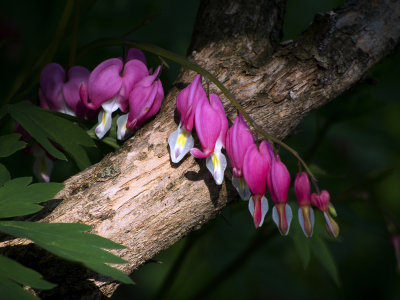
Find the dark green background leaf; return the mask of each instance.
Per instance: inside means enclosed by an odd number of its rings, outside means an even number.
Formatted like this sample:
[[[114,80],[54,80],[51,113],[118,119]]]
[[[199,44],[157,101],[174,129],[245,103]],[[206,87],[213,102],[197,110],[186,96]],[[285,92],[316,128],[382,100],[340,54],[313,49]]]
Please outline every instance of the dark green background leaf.
[[[27,268],[15,261],[6,257],[0,255],[0,272],[4,277],[14,281],[20,284],[29,286],[33,288],[42,289],[50,289],[56,286],[56,285],[49,282],[41,278],[41,274],[31,269]]]
[[[112,277],[124,283],[132,283],[132,280],[123,272],[105,265],[106,263],[117,264],[122,264],[127,262],[117,256],[102,249],[121,249],[125,247],[104,238],[96,235],[85,233],[92,228],[84,224],[40,223],[36,223],[16,221],[0,221],[0,231],[7,233],[16,237],[24,237],[30,239],[43,248],[65,259],[81,263],[87,267],[104,275]]]
[[[6,157],[11,155],[17,151],[24,148],[26,144],[25,142],[19,140],[19,139],[21,135],[17,133],[13,133],[6,135],[0,136],[0,157]]]
[[[50,141],[50,140],[61,146],[61,148],[71,155],[80,169],[84,169],[90,165],[90,161],[85,151],[81,146],[94,147],[95,145],[92,139],[88,136],[86,132],[78,126],[67,120],[59,117],[45,110],[27,103],[19,103],[17,104],[9,105],[8,111],[13,118],[31,135],[53,156],[59,159],[66,160],[65,155],[56,148]]]
[[[32,180],[30,177],[20,177],[6,182],[3,187],[0,188],[0,218],[5,218],[19,216],[34,213],[42,209],[42,206],[38,205],[37,203],[45,202],[53,197],[56,193],[62,189],[64,185],[59,183],[38,183],[29,185]]]
[[[10,180],[10,174],[6,167],[2,164],[0,164],[0,186],[1,186],[6,182],[9,180]]]

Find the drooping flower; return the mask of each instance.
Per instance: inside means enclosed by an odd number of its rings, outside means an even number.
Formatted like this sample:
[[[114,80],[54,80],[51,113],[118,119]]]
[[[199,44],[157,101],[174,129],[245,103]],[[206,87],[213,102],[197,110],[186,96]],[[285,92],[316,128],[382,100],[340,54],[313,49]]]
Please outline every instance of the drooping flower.
[[[249,201],[249,210],[253,218],[254,224],[256,228],[260,227],[263,223],[266,214],[268,210],[268,202],[265,196],[271,163],[271,158],[269,148],[269,143],[266,141],[262,141],[258,151],[256,143],[249,146],[244,157],[243,168],[242,170],[244,178],[247,183],[252,195]]]
[[[248,127],[241,114],[238,114],[231,128],[228,130],[226,138],[226,151],[231,163],[233,169],[232,182],[233,185],[236,189],[243,200],[247,200],[251,197],[251,193],[247,184],[244,179],[242,170],[244,161],[244,157],[249,146],[254,145],[254,138]]]
[[[132,132],[138,128],[145,121],[153,116],[159,111],[164,95],[163,86],[162,88],[161,80],[157,78],[161,70],[161,66],[159,66],[154,73],[145,77],[134,86],[129,96],[129,113],[119,117],[117,121],[117,137],[121,140],[125,138],[127,130],[128,129]]]
[[[277,156],[273,156],[271,164],[270,175],[268,179],[268,187],[272,200],[275,204],[272,211],[272,216],[273,220],[277,225],[281,235],[287,235],[289,231],[290,225],[292,218],[292,212],[291,207],[287,204],[288,198],[288,192],[290,185],[290,175],[285,165],[281,161],[279,155],[275,155]]]
[[[306,237],[311,237],[313,233],[314,221],[314,212],[311,206],[311,202],[310,185],[308,177],[305,172],[301,172],[296,175],[294,186],[295,192],[299,206],[298,215],[299,222],[302,229]]]
[[[228,127],[228,122],[223,105],[219,97],[215,94],[210,94],[209,97],[210,103],[207,98],[200,98],[196,108],[195,117],[195,121],[196,131],[203,149],[203,151],[194,147],[190,150],[191,154],[197,158],[206,158],[206,166],[213,176],[214,180],[218,185],[222,184],[225,168],[226,170],[227,162],[225,157],[221,151],[224,146],[225,148],[226,135]]]
[[[194,118],[197,104],[200,99],[206,99],[207,97],[202,85],[202,78],[200,74],[197,74],[192,83],[185,88],[177,95],[176,104],[180,118],[180,122],[177,130],[170,134],[168,141],[170,149],[171,161],[177,163],[187,154],[194,145],[194,140],[191,133],[194,125]]]
[[[93,117],[93,113],[89,108],[88,110],[80,99],[79,90],[81,84],[87,84],[90,73],[89,69],[79,66],[74,66],[69,69],[67,78],[64,68],[60,65],[55,63],[50,63],[44,67],[41,73],[40,79],[39,98],[41,107],[48,109],[83,118],[89,118]]]
[[[129,59],[125,62],[120,58],[111,58],[99,64],[92,72],[89,77],[87,85],[83,84],[80,87],[80,96],[86,107],[93,109],[97,109],[102,107],[98,117],[99,124],[95,131],[96,135],[101,139],[108,131],[111,127],[112,119],[112,113],[118,109],[127,113],[129,103],[128,102],[129,95],[133,89],[134,85],[145,77],[149,75],[149,71],[143,61],[143,54],[138,50],[136,51],[131,51],[127,54]]]
[[[323,213],[326,224],[326,229],[327,231],[331,236],[336,238],[339,234],[339,227],[335,221],[333,219],[329,211],[330,211],[330,197],[329,193],[325,190],[321,190],[320,194],[313,193],[311,196],[311,203],[315,206]]]

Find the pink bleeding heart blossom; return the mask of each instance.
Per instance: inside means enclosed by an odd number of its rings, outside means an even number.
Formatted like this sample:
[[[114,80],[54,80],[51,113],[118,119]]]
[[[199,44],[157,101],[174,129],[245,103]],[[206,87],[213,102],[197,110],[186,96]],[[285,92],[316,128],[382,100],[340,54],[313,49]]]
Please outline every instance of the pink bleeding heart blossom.
[[[276,204],[273,208],[272,215],[273,219],[282,235],[287,235],[289,231],[290,225],[292,218],[292,212],[290,207],[287,203],[288,199],[288,193],[290,185],[290,175],[285,165],[281,161],[279,155],[275,155],[272,159],[269,179],[268,182],[268,186],[272,200]]]
[[[329,211],[330,205],[330,195],[327,190],[322,190],[319,194],[313,193],[311,196],[311,203],[315,206],[323,213],[326,224],[326,229],[328,233],[329,234],[333,237],[337,237],[339,234],[339,227],[335,221],[333,219]]]
[[[95,113],[90,109],[86,108],[80,98],[79,89],[81,84],[87,84],[90,73],[89,69],[79,66],[74,66],[69,69],[67,78],[64,68],[60,65],[55,63],[50,63],[43,68],[40,78],[39,97],[41,107],[52,110],[83,118],[93,118]]]
[[[193,129],[194,125],[195,113],[197,104],[201,99],[207,102],[207,97],[202,85],[202,76],[198,73],[195,77],[192,83],[185,88],[177,95],[176,104],[180,118],[180,122],[177,130],[172,133],[169,138],[168,141],[170,149],[171,161],[174,163],[178,163],[190,150],[194,145],[194,140],[191,133]]]
[[[129,96],[129,112],[127,115],[123,115],[117,120],[118,130],[117,128],[118,139],[124,139],[126,134],[126,129],[129,128],[131,132],[135,130],[148,119],[155,115],[160,109],[164,95],[163,86],[162,88],[161,80],[157,78],[161,70],[161,66],[159,66],[154,73],[145,77],[134,86]]]
[[[135,49],[128,52],[128,59],[125,63],[121,58],[111,58],[99,64],[92,72],[89,77],[87,85],[83,84],[80,87],[80,96],[86,107],[93,109],[97,109],[101,106],[103,110],[100,113],[98,118],[99,124],[95,131],[98,138],[102,138],[108,131],[111,127],[112,117],[112,113],[118,109],[127,113],[129,104],[128,99],[134,85],[150,74],[143,60],[145,61],[143,53],[139,50]]]
[[[266,214],[268,210],[268,202],[265,196],[264,196],[267,190],[267,184],[271,163],[271,157],[269,148],[270,146],[267,141],[262,141],[258,151],[256,143],[249,146],[244,157],[243,168],[243,176],[253,196],[249,200],[249,210],[253,218],[254,224],[256,228],[260,227],[263,223]]]
[[[226,140],[226,151],[231,163],[233,170],[232,183],[238,192],[240,196],[243,200],[248,200],[251,196],[251,194],[247,184],[243,177],[242,169],[244,161],[244,157],[248,148],[254,144],[254,138],[248,127],[241,114],[239,114],[236,118],[232,127],[228,130]]]
[[[221,152],[222,148],[225,147],[225,143],[228,126],[228,122],[223,105],[219,97],[215,94],[209,94],[210,103],[206,98],[200,98],[200,100],[197,104],[195,115],[195,121],[196,131],[203,149],[203,151],[194,147],[190,150],[191,154],[197,158],[207,158],[206,165],[213,176],[217,184],[222,184],[224,174],[227,164],[225,156]]]
[[[314,213],[311,207],[311,202],[310,185],[308,177],[305,172],[301,172],[296,175],[294,186],[295,192],[299,206],[298,215],[299,222],[302,229],[306,237],[311,237],[313,232],[314,222]]]

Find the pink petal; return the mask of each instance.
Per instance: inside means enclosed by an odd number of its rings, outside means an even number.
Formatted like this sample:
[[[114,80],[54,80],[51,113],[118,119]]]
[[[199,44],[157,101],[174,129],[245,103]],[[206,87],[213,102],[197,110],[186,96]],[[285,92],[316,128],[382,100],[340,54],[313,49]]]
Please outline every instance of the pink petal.
[[[178,112],[179,113],[182,126],[188,131],[192,131],[193,127],[196,108],[199,99],[205,98],[207,97],[201,83],[202,82],[202,78],[200,74],[197,74],[192,83],[185,88],[177,95],[176,104]]]
[[[254,144],[254,138],[248,127],[244,121],[240,114],[236,118],[233,125],[227,133],[226,142],[226,150],[232,166],[233,168],[233,172],[236,177],[242,177],[242,171],[244,159],[247,150],[250,145]]]
[[[68,72],[68,81],[64,84],[63,89],[63,93],[65,101],[70,108],[76,113],[78,117],[83,117],[82,112],[82,105],[80,95],[80,88],[81,84],[87,84],[90,75],[90,71],[84,67],[78,66],[73,66]],[[81,114],[78,114],[78,109]]]
[[[228,128],[229,127],[227,118],[225,112],[224,107],[218,95],[214,94],[210,94],[209,97],[211,106],[218,112],[219,117],[221,124],[221,128],[219,137],[221,141],[223,146],[225,147],[226,140],[226,136]]]
[[[320,194],[313,193],[311,196],[311,203],[315,206],[320,210],[324,212],[328,210],[329,205],[330,201],[330,197],[329,193],[325,190],[321,190]]]
[[[306,173],[305,172],[301,172],[296,175],[294,186],[295,192],[299,206],[305,205],[309,205],[311,202],[310,185],[308,177]]]
[[[219,112],[214,109],[209,103],[208,101],[203,98],[197,105],[195,115],[195,119],[196,131],[200,141],[203,149],[203,153],[210,153],[210,154],[214,151],[215,145],[217,140],[220,135],[221,127],[221,122],[219,116]],[[196,156],[193,152],[192,154]]]
[[[89,100],[93,103],[89,106],[97,108],[103,103],[109,100],[118,94],[122,86],[122,79],[119,73],[122,71],[123,65],[122,60],[118,58],[113,58],[105,61],[100,64],[94,69],[90,75],[88,83],[88,92]]]
[[[271,196],[273,202],[278,203],[287,202],[288,198],[288,192],[290,185],[290,175],[285,165],[281,161],[278,154],[275,159],[272,160],[270,175],[268,182],[268,186]]]
[[[265,195],[267,187],[267,180],[270,167],[269,159],[264,155],[258,151],[256,143],[249,146],[244,158],[243,168],[243,172],[244,178],[248,185],[251,192],[255,195]]]
[[[134,48],[130,48],[128,51],[126,59],[126,62],[128,62],[132,60],[138,60],[142,62],[146,65],[146,59],[144,54],[141,50]]]
[[[50,63],[44,67],[41,73],[40,80],[40,88],[39,97],[42,107],[53,110],[58,111],[65,106],[64,97],[63,99],[62,90],[65,80],[65,73],[64,69],[61,65],[54,63]]]

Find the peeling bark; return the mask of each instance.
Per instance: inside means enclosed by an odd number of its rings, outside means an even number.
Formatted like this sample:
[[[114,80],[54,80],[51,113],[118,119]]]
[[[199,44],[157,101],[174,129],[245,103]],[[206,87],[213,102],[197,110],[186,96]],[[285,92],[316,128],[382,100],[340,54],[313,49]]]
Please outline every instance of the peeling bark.
[[[339,95],[365,76],[370,68],[395,48],[399,41],[400,31],[400,1],[352,1],[335,11],[317,15],[308,30],[292,41],[287,41],[276,50],[282,31],[285,1],[206,0],[201,3],[188,57],[218,77],[236,97],[240,103],[261,128],[281,139],[291,132],[308,112],[319,107]],[[194,72],[182,70],[173,88],[169,91],[159,114],[142,128],[116,152],[105,157],[102,161],[67,180],[64,189],[55,197],[60,200],[44,212],[43,222],[78,222],[93,226],[92,232],[111,239],[128,247],[115,253],[130,262],[118,267],[128,274],[156,254],[174,243],[215,216],[229,202],[238,198],[229,181],[225,180],[222,186],[216,186],[203,161],[188,156],[179,164],[172,164],[169,157],[167,138],[176,129],[178,121],[174,118],[176,94],[194,78]],[[77,288],[81,296],[96,299],[106,296],[111,296],[118,284],[108,279],[86,272],[76,272],[76,278],[89,284]],[[74,293],[67,282],[52,280],[61,286],[50,292],[40,293],[41,297],[57,294],[65,297]],[[9,255],[16,257],[18,252],[23,252],[18,245],[30,243],[22,240],[12,240],[1,243]],[[222,95],[228,116],[232,120],[235,115],[235,110]],[[81,280],[92,275],[95,281]],[[210,84],[210,92],[220,92]],[[226,174],[225,179],[230,179],[230,174]]]

